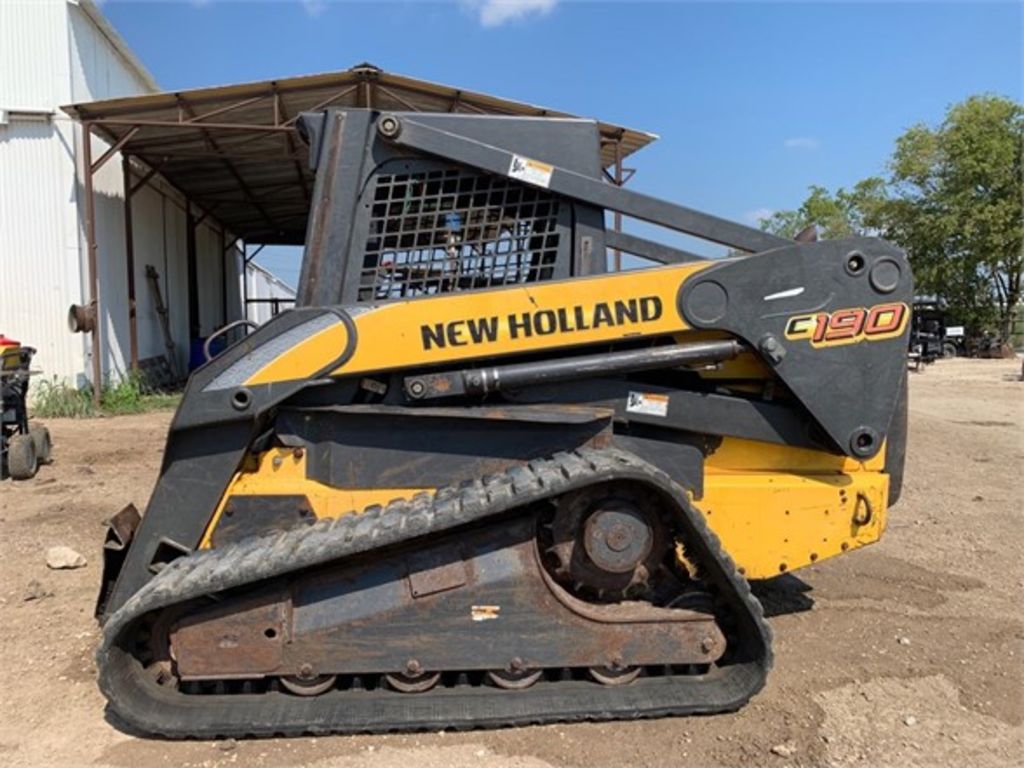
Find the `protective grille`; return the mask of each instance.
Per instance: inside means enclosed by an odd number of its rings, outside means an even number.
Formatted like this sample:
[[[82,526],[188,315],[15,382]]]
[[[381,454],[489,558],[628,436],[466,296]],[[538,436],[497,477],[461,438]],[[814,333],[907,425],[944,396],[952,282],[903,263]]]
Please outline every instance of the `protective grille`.
[[[559,238],[557,229],[558,201],[545,191],[517,183],[504,177],[474,174],[458,168],[377,176],[360,282],[359,301],[387,300],[551,279],[554,274]]]

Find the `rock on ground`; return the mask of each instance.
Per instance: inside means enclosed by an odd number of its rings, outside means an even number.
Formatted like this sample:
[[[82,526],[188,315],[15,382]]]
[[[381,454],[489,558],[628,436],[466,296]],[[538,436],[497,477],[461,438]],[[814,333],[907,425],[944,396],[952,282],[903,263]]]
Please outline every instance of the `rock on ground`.
[[[63,545],[50,547],[46,553],[46,563],[49,568],[57,570],[62,569],[75,569],[83,567],[87,565],[87,561],[85,557],[75,550]]]

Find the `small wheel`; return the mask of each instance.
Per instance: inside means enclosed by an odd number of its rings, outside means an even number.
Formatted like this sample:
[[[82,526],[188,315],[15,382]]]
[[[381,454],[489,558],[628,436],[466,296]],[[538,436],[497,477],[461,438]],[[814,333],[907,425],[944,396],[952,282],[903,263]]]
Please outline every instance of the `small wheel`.
[[[30,427],[29,432],[35,444],[35,449],[38,465],[42,465],[49,464],[52,459],[52,442],[48,428],[42,425],[34,425]]]
[[[633,682],[640,674],[641,668],[637,666],[616,670],[609,667],[592,667],[588,668],[588,673],[595,681],[604,685],[624,685]]]
[[[385,674],[385,679],[389,686],[395,690],[404,693],[418,693],[427,691],[436,685],[441,676],[440,672],[424,672],[417,675],[409,675],[398,673],[393,673]]]
[[[8,471],[11,477],[16,480],[24,480],[32,478],[37,471],[38,463],[35,442],[30,434],[19,434],[13,436],[9,439],[7,455]]]
[[[955,345],[948,342],[944,342],[942,347],[943,353],[943,357],[947,359],[955,358],[957,355],[957,349]]]
[[[510,672],[503,670],[496,671],[488,671],[487,676],[491,683],[497,687],[509,690],[521,690],[530,687],[539,680],[542,675],[542,670],[526,670],[519,672]]]
[[[324,693],[332,688],[335,684],[337,679],[337,675],[320,675],[307,680],[294,676],[279,678],[281,685],[288,691],[296,695],[303,696],[316,696]]]

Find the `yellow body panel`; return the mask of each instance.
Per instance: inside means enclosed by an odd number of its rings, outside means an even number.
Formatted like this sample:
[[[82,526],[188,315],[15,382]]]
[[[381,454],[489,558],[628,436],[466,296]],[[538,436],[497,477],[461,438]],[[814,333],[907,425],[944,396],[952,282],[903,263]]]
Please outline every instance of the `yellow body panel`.
[[[705,475],[704,497],[694,503],[743,574],[752,579],[769,578],[877,541],[885,529],[888,476],[877,472],[826,475],[778,472]]]
[[[873,457],[865,462],[848,457],[801,447],[767,443],[737,438],[724,438],[719,446],[705,458],[705,474],[759,471],[783,471],[803,473],[827,473],[882,472],[885,460],[885,446]]]
[[[882,458],[862,463],[816,451],[728,438],[707,458],[703,497],[692,501],[743,573],[754,580],[797,569],[878,540],[884,531],[889,477],[881,471]],[[275,448],[251,458],[234,477],[205,532],[200,547],[208,548],[228,497],[251,495],[306,495],[316,518],[333,518],[374,505],[434,490],[429,488],[338,489],[306,477],[306,455],[301,449]]]
[[[339,322],[314,334],[278,356],[248,379],[246,383],[250,385],[274,383],[280,381],[308,379],[323,369],[325,365],[338,358],[348,343],[349,332],[345,325]]]
[[[714,262],[695,263],[556,282],[544,282],[395,302],[350,313],[356,336],[341,321],[285,350],[245,381],[248,386],[308,378],[328,367],[351,346],[351,355],[330,374],[348,376],[572,347],[638,337],[672,336],[680,343],[723,337],[722,332],[689,329],[676,307],[681,284]],[[884,473],[884,449],[867,462],[804,448],[725,437],[705,458],[704,496],[693,501],[743,572],[750,578],[764,578],[795,569],[877,540],[884,529],[889,476]],[[273,449],[251,459],[234,478],[204,534],[202,546],[208,546],[228,496],[305,494],[317,517],[331,518],[432,488],[337,489],[307,478],[302,450]],[[745,354],[700,374],[710,379],[728,379],[732,389],[758,394],[774,374],[757,356]]]
[[[275,448],[247,460],[241,471],[235,474],[209,523],[200,543],[200,548],[211,548],[213,533],[220,519],[227,501],[232,496],[305,495],[317,518],[336,518],[353,511],[361,511],[372,505],[382,505],[399,498],[409,498],[422,491],[434,492],[432,488],[337,489],[306,477],[306,456],[304,451],[287,448]]]
[[[496,290],[462,293],[391,303],[352,316],[358,341],[351,357],[332,373],[338,376],[391,370],[395,368],[521,353],[537,350],[612,341],[633,337],[674,334],[688,329],[675,306],[679,287],[688,277],[710,266],[714,262],[696,262],[691,264],[575,279],[570,282],[542,282]],[[304,378],[338,358],[349,340],[342,323],[331,328],[330,344],[324,331],[306,339],[253,374],[244,383],[250,386]],[[634,322],[595,323],[595,308],[632,300],[648,302],[644,308],[658,307],[657,317],[639,318]],[[425,345],[423,327],[434,330],[440,326],[444,344]],[[493,323],[493,338],[480,334],[481,325]],[[517,321],[530,321],[530,331],[515,328]]]

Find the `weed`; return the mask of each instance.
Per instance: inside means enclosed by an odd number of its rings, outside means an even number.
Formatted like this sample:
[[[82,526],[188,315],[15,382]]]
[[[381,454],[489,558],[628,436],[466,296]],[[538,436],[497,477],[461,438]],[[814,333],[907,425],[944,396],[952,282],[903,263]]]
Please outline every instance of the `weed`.
[[[82,418],[100,415],[118,415],[140,413],[177,407],[181,395],[149,390],[137,374],[129,374],[114,382],[109,382],[102,388],[100,410],[95,409],[91,387],[77,388],[66,382],[54,381],[43,381],[34,387],[35,391],[31,394],[33,415],[43,418]]]
[[[82,389],[77,388],[64,381],[57,381],[55,377],[52,381],[42,380],[33,386],[34,392],[30,391],[30,396],[33,404],[32,411],[34,415],[45,418],[78,418],[94,416],[95,411],[90,388]]]

